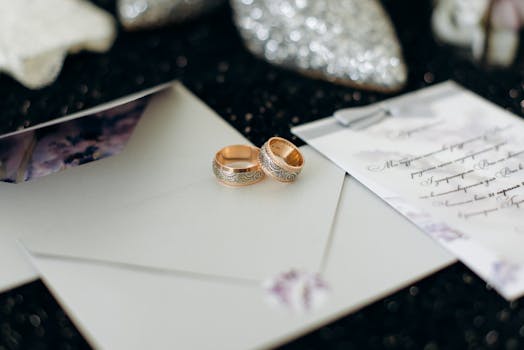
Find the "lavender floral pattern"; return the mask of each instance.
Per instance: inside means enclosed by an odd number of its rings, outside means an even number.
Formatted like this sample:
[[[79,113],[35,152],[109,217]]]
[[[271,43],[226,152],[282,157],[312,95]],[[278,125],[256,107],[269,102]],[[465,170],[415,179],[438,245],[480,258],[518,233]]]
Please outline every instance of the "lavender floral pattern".
[[[315,309],[322,305],[326,299],[329,291],[328,285],[324,281],[319,274],[293,269],[278,275],[274,278],[266,282],[264,286],[271,304],[280,306],[298,312],[303,312]]]
[[[409,204],[403,199],[399,197],[386,197],[385,200],[394,208],[405,216],[426,233],[435,239],[441,241],[450,242],[459,239],[468,239],[468,237],[463,233],[452,228],[444,222],[435,220],[428,212],[416,208]]]
[[[499,287],[504,287],[511,283],[517,281],[517,275],[520,269],[520,265],[504,260],[499,260],[494,263],[493,266],[491,282],[494,286]]]
[[[103,111],[68,121],[0,139],[0,181],[9,182],[23,182],[51,174],[59,171],[118,154],[123,150],[143,112],[150,96],[146,96],[139,99],[119,105]]]

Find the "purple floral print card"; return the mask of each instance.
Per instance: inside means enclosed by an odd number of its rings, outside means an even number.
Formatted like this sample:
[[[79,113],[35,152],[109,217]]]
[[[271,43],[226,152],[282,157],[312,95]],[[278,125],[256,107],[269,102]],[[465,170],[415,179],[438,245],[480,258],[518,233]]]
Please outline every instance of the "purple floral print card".
[[[132,134],[152,94],[159,88],[143,93],[135,98],[125,100],[101,109],[99,108],[81,113],[75,117],[68,117],[62,118],[52,123],[48,123],[12,134],[0,136],[0,181],[14,183],[27,181],[100,159],[116,155],[122,151]]]

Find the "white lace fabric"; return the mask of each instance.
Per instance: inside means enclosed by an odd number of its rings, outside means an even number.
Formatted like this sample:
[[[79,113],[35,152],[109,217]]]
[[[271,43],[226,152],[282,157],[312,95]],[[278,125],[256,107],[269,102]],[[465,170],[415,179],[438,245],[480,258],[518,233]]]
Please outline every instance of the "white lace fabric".
[[[100,52],[108,50],[111,46],[116,35],[115,24],[111,15],[84,0],[0,0],[0,71],[10,75],[28,88],[36,89],[51,84],[57,77],[67,54],[85,50]]]

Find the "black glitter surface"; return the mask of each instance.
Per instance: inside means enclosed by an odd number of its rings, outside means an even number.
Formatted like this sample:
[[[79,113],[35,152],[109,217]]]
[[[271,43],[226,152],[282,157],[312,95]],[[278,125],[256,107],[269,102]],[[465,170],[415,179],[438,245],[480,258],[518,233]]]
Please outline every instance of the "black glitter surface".
[[[36,91],[26,89],[5,75],[0,75],[0,133],[16,130],[84,109],[170,80],[179,79],[214,110],[255,144],[260,145],[270,136],[277,135],[296,140],[290,133],[290,127],[326,116],[339,108],[369,104],[388,97],[384,94],[359,90],[310,79],[270,65],[250,55],[244,48],[232,23],[230,9],[225,6],[215,13],[188,24],[135,33],[121,32],[111,51],[105,54],[82,53],[68,58],[57,81],[49,87]],[[524,306],[521,301],[507,303],[462,264],[458,263],[365,308],[286,345],[284,349],[451,349],[515,349],[524,348]],[[524,115],[524,71],[520,65],[506,71],[483,69],[469,62],[463,54],[434,42],[429,28],[430,0],[384,0],[400,37],[410,72],[408,84],[404,92],[451,79],[520,116]],[[41,282],[37,281],[0,295],[0,349],[75,349],[89,347]],[[114,13],[114,1],[96,0],[97,4]]]
[[[86,349],[90,348],[52,296],[41,281],[35,281],[7,292],[0,295],[0,349],[30,349],[41,350],[54,349],[59,350]]]

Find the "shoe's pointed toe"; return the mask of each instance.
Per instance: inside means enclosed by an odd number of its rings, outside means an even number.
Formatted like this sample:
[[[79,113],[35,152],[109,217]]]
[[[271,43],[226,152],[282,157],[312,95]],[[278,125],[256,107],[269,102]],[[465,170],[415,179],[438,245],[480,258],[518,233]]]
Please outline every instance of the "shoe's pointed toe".
[[[307,75],[343,84],[383,91],[396,91],[403,87],[407,78],[407,69],[403,59],[400,45],[391,22],[379,2],[375,0],[328,0],[324,1],[300,0],[231,0],[235,15],[235,20],[246,45],[250,51],[272,63],[299,71]]]

